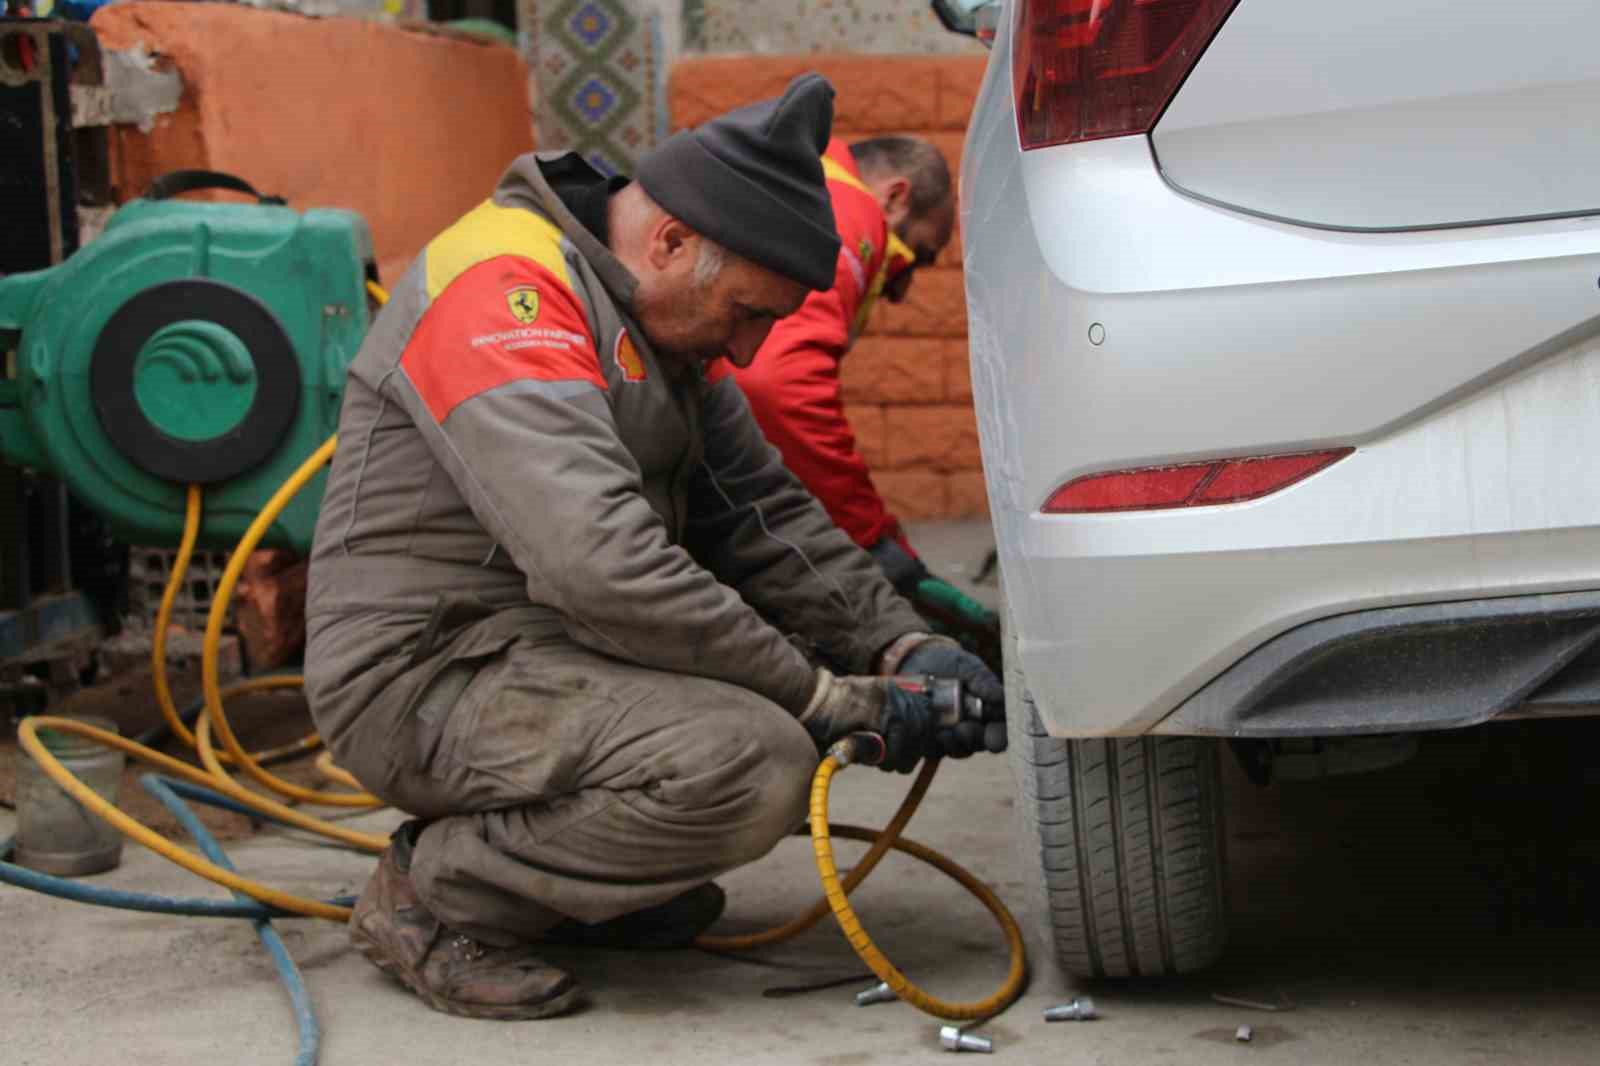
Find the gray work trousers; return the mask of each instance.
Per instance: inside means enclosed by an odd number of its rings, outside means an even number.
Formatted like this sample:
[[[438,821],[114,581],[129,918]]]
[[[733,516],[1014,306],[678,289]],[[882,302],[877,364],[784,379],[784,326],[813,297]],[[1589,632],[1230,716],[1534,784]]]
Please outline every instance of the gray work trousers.
[[[818,748],[792,715],[760,695],[716,680],[660,672],[602,656],[573,643],[558,627],[508,636],[482,624],[468,629],[397,677],[333,746],[337,761],[384,801],[428,821],[414,849],[411,878],[423,902],[446,925],[488,943],[505,946],[535,938],[565,917],[591,924],[658,903],[762,856],[803,823]]]

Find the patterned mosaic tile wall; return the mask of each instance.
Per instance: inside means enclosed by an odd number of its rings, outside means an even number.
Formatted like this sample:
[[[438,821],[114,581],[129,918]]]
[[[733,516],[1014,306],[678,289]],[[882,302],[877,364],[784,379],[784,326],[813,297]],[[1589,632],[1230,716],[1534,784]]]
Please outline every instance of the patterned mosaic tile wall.
[[[974,41],[945,32],[922,0],[520,0],[521,25],[529,68],[538,146],[543,150],[577,150],[606,173],[631,170],[638,157],[666,134],[667,122],[664,85],[666,72],[680,55],[715,53],[783,54],[829,52],[936,54],[984,54]]]
[[[983,48],[968,38],[946,33],[924,0],[716,0],[682,0],[683,51],[709,53],[742,52],[770,54],[825,52],[853,52],[931,54],[981,54]]]
[[[609,174],[630,171],[636,158],[655,143],[664,128],[665,116],[661,104],[661,17],[651,4],[625,0],[522,0],[522,20],[533,92],[537,144],[541,150],[577,150],[601,171]]]

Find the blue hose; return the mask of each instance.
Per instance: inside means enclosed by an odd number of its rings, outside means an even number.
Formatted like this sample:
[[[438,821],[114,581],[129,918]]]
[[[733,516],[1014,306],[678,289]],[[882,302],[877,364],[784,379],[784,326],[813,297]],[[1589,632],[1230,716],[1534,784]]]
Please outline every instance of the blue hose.
[[[299,1036],[299,1046],[294,1066],[315,1066],[319,1055],[320,1031],[302,975],[269,918],[257,918],[252,923],[258,936],[268,953],[289,996]],[[237,872],[229,858],[211,834],[173,789],[170,782],[155,774],[141,775],[141,785],[168,809],[212,862],[232,872]],[[252,902],[243,894],[234,892],[238,902]]]
[[[236,893],[234,901],[164,896],[111,889],[45,874],[9,862],[15,839],[0,840],[0,882],[59,898],[118,909],[185,916],[251,919],[289,995],[299,1034],[299,1046],[294,1066],[314,1066],[319,1055],[320,1030],[302,977],[270,919],[304,917],[276,909]],[[235,869],[215,839],[179,796],[201,803],[276,821],[210,789],[154,774],[142,775],[140,784],[170,811],[210,860],[231,871]],[[355,897],[344,896],[329,901],[339,905],[352,906]]]
[[[268,813],[257,810],[220,792],[182,780],[160,776],[160,780],[173,792],[181,797],[193,800],[215,808],[225,809],[248,817],[254,822],[268,821],[290,828],[297,828]]]
[[[266,919],[277,917],[296,917],[252,900],[245,902],[199,898],[171,897],[110,889],[37,872],[7,861],[14,841],[8,839],[0,843],[0,882],[66,900],[141,912],[196,917]]]

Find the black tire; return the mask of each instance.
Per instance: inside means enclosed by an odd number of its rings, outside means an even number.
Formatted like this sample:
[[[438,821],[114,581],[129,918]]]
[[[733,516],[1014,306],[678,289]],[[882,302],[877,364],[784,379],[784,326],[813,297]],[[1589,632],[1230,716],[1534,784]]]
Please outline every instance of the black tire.
[[[1206,967],[1220,957],[1226,938],[1218,742],[1189,737],[1064,740],[1047,737],[1010,645],[1006,655],[1009,756],[1018,787],[1019,834],[1023,847],[1023,874],[1036,927],[1066,973],[1080,977],[1150,977],[1186,973]]]

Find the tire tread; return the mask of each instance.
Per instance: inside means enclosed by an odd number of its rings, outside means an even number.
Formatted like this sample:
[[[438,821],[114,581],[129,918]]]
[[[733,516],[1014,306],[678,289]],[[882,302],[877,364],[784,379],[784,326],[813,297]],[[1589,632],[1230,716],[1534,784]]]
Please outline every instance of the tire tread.
[[[1017,785],[1024,872],[1033,912],[1065,971],[1083,977],[1149,977],[1192,972],[1215,962],[1225,943],[1220,788],[1217,744],[1201,738],[1153,737],[1065,740],[1048,737],[1009,646],[1006,677],[1010,760]]]

